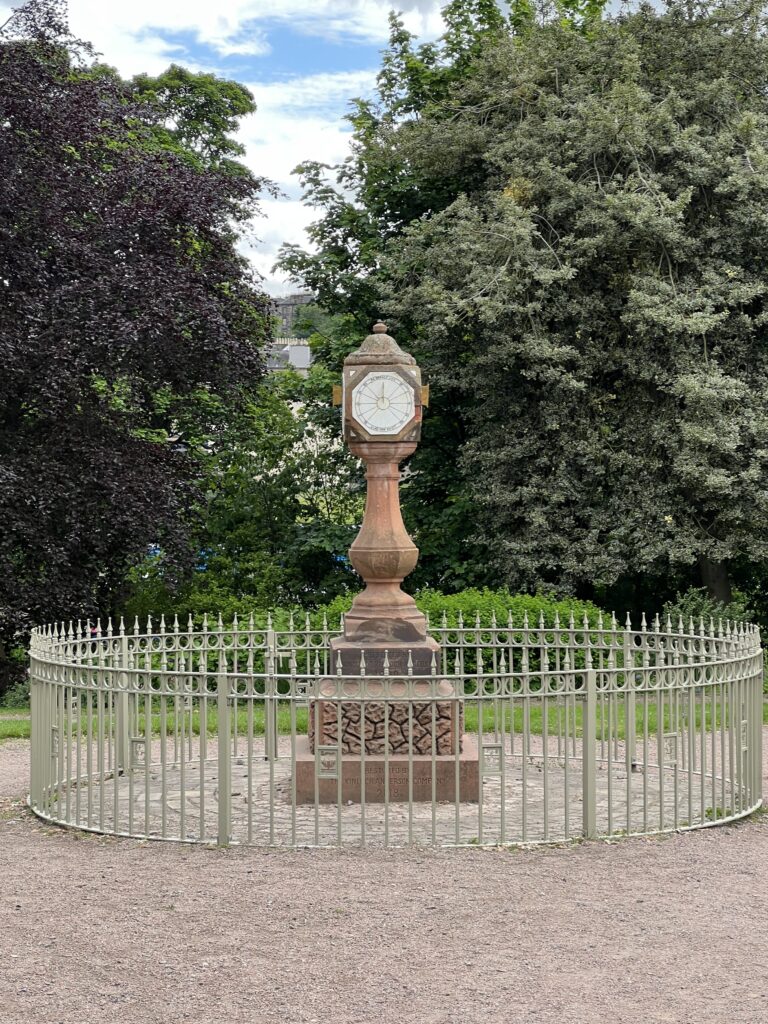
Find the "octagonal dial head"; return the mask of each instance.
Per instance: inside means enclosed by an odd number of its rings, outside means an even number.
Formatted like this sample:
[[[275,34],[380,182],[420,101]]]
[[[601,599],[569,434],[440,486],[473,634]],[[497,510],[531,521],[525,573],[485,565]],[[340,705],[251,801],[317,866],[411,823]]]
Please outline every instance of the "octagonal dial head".
[[[368,373],[363,380],[354,387],[352,394],[352,415],[361,427],[370,435],[382,436],[397,435],[415,415],[415,402],[414,389],[398,373],[386,371]]]

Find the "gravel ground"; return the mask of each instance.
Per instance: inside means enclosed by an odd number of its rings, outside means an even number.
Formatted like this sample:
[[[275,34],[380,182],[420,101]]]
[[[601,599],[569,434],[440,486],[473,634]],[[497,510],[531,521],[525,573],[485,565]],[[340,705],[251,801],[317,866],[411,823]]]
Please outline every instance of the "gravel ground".
[[[635,1024],[765,1024],[768,1020],[768,904],[765,875],[768,858],[768,816],[733,826],[651,840],[632,840],[520,851],[336,851],[277,853],[243,849],[217,850],[88,837],[42,825],[18,802],[27,782],[28,743],[14,740],[0,747],[0,1022],[153,1024],[251,1022],[255,1024],[551,1024]]]

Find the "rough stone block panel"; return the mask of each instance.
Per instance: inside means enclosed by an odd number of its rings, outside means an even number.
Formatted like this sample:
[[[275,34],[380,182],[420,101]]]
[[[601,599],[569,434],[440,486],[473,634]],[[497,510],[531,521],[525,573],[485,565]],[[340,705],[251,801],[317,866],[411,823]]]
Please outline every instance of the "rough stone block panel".
[[[310,750],[314,753],[316,729],[321,744],[340,745],[342,754],[360,754],[361,740],[364,732],[366,754],[384,754],[388,742],[388,754],[407,755],[409,751],[409,736],[412,737],[412,753],[416,755],[449,755],[455,753],[454,743],[457,738],[461,750],[463,726],[463,704],[458,700],[414,702],[390,701],[367,701],[364,705],[364,722],[361,721],[363,704],[355,701],[318,700],[310,702],[308,732]],[[434,751],[433,746],[433,708],[434,712]]]

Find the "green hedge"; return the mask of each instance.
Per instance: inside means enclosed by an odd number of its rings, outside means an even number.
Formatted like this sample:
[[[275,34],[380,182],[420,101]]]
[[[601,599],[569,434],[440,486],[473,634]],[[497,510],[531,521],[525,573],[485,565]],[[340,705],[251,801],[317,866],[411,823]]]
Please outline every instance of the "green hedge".
[[[448,624],[455,627],[461,612],[466,625],[473,625],[479,612],[482,624],[490,625],[494,611],[499,625],[506,624],[510,610],[515,624],[522,624],[526,612],[531,626],[537,625],[542,614],[546,625],[552,626],[558,614],[562,625],[567,625],[572,611],[578,625],[586,614],[591,624],[596,624],[601,611],[595,604],[574,599],[557,600],[548,596],[511,594],[507,589],[492,590],[469,589],[455,594],[444,594],[438,590],[426,589],[414,595],[417,605],[423,612],[428,613],[433,626],[440,626],[442,612],[446,611]],[[327,604],[308,610],[312,627],[320,627],[325,616],[331,629],[339,629],[341,616],[349,610],[354,594],[339,597]],[[263,628],[267,620],[268,610],[256,608],[247,600],[229,602],[222,617],[227,626],[236,612],[240,624],[247,624],[252,613],[256,627]],[[276,609],[269,612],[275,629],[288,629],[292,609]],[[294,623],[297,627],[303,626],[307,611],[298,607],[293,609]],[[209,627],[214,628],[218,615],[215,609],[209,615]],[[196,627],[200,625],[203,616],[195,616]],[[610,616],[602,611],[604,619],[609,620]]]
[[[486,589],[469,589],[455,594],[447,595],[435,590],[425,590],[416,595],[417,606],[424,612],[429,614],[432,624],[439,625],[442,612],[447,612],[448,625],[456,625],[460,612],[466,624],[473,624],[479,611],[481,622],[485,625],[490,624],[494,612],[499,625],[506,624],[510,611],[515,624],[522,624],[526,612],[531,626],[537,625],[542,615],[546,625],[552,626],[557,615],[562,625],[567,625],[572,612],[577,623],[582,622],[585,613],[591,624],[596,624],[601,611],[595,604],[574,599],[560,600],[540,595],[511,594],[507,589],[492,590]]]

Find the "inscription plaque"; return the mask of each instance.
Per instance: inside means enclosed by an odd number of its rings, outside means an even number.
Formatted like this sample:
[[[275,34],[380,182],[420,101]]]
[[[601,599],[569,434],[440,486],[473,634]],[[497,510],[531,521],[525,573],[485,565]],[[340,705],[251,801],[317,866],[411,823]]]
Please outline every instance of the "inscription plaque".
[[[330,745],[318,745],[317,750],[318,765],[317,768],[317,777],[321,779],[338,779],[339,771],[339,750],[338,746]]]
[[[131,768],[140,768],[145,766],[147,761],[147,742],[145,737],[141,736],[133,736],[130,741],[130,762]]]
[[[484,776],[495,776],[502,774],[503,764],[503,751],[502,744],[498,743],[484,743],[481,748],[481,774]]]
[[[677,766],[678,760],[678,735],[675,733],[665,733],[663,736],[663,751],[665,764],[669,766]]]

